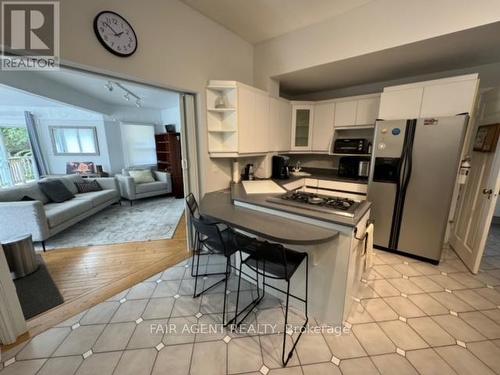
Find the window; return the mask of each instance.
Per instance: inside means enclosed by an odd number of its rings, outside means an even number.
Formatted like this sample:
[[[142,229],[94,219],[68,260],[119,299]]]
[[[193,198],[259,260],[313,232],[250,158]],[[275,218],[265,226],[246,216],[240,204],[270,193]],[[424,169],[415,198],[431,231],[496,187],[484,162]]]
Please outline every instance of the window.
[[[99,155],[98,142],[96,128],[94,127],[51,127],[51,134],[54,152],[55,155]]]
[[[125,162],[127,167],[147,165],[155,165],[157,162],[154,126],[144,125],[122,124],[121,128],[122,132],[123,149]]]

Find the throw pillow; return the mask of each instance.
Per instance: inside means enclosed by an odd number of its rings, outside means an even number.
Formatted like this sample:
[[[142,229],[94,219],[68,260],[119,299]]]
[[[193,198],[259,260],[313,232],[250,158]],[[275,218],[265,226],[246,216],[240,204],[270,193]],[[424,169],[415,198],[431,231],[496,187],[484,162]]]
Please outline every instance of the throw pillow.
[[[155,180],[150,169],[147,170],[129,170],[129,175],[133,178],[135,183],[138,184],[145,183],[154,182]]]
[[[67,188],[62,181],[55,179],[51,180],[46,180],[38,182],[40,189],[52,202],[59,203],[72,199],[75,196]]]
[[[95,180],[91,180],[89,181],[85,180],[82,182],[75,182],[76,188],[77,186],[78,193],[85,193],[99,191],[103,190],[99,183]]]

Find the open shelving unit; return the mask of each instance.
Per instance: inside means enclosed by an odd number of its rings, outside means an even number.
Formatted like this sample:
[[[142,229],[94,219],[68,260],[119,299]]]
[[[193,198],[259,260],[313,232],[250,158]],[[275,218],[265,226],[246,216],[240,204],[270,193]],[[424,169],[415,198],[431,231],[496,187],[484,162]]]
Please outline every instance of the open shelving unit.
[[[238,121],[237,100],[237,87],[236,82],[230,81],[211,81],[206,89],[207,123],[209,152],[211,153],[211,157],[226,157],[226,154],[237,153],[238,149]]]

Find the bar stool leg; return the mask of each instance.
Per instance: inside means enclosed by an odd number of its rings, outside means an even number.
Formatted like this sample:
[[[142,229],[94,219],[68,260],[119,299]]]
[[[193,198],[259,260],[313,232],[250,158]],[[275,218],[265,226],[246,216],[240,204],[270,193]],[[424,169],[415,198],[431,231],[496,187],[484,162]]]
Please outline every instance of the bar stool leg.
[[[226,266],[225,285],[224,290],[223,309],[223,315],[222,320],[223,326],[225,326],[226,312],[227,291],[228,280],[230,272],[230,256],[227,256],[226,259]]]
[[[199,239],[197,234],[195,252],[197,253],[196,256],[197,260],[196,264],[196,268],[195,283],[194,287],[193,298],[195,298],[198,296],[197,293],[197,288],[199,269],[199,262],[200,252],[200,248],[199,243],[200,245]],[[193,263],[194,262],[195,256],[194,252],[193,255]],[[192,270],[193,268],[194,270],[194,263],[193,264]]]

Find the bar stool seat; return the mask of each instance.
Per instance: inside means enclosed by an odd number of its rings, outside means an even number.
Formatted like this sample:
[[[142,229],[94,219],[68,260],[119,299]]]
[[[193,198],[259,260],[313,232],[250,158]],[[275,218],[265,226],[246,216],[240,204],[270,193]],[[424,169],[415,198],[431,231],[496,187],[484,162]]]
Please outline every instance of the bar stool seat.
[[[243,262],[248,266],[255,271],[262,268],[265,263],[265,271],[267,277],[289,280],[306,257],[306,253],[298,252],[290,249],[286,249],[286,260],[285,264],[279,255],[279,253],[271,251],[267,252],[262,252],[258,255],[254,252]]]

